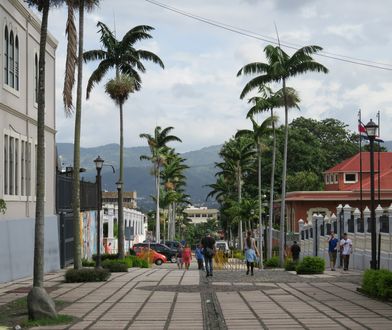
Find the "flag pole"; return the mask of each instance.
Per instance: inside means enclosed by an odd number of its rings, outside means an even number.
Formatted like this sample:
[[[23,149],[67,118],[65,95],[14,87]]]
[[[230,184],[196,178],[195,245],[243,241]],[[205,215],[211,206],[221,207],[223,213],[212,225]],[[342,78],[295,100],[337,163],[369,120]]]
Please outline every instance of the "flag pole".
[[[362,138],[362,134],[360,130],[359,133],[359,145],[360,163],[360,210],[361,222],[363,222],[364,221],[363,216],[363,198],[362,179]],[[361,117],[361,109],[359,109],[358,114],[358,122],[359,128],[362,124]]]

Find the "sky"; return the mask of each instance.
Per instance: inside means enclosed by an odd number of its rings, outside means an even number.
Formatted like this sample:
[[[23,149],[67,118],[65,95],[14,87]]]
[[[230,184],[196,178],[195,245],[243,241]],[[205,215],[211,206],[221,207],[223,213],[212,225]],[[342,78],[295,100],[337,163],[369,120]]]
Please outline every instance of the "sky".
[[[100,49],[96,23],[102,21],[116,32],[117,39],[121,39],[128,30],[137,25],[149,25],[155,28],[152,39],[137,43],[136,47],[152,51],[160,57],[166,66],[164,70],[154,64],[146,62],[147,72],[142,75],[142,90],[131,95],[124,107],[124,142],[126,147],[145,146],[147,142],[138,136],[142,133],[153,133],[155,126],[174,127],[173,134],[182,139],[182,143],[171,144],[180,153],[222,143],[234,135],[237,129],[250,128],[251,124],[246,115],[250,107],[246,99],[240,100],[239,96],[244,86],[251,76],[237,77],[238,70],[248,63],[266,61],[262,50],[269,42],[246,36],[213,26],[163,8],[144,0],[102,0],[99,8],[85,15],[85,50]],[[289,121],[299,116],[320,120],[333,117],[347,124],[352,131],[357,129],[358,109],[362,110],[362,119],[365,124],[372,118],[376,120],[377,110],[381,115],[381,138],[392,141],[392,131],[386,124],[392,122],[392,21],[390,17],[392,2],[388,0],[373,1],[357,0],[159,0],[164,4],[189,14],[229,25],[254,36],[275,41],[277,29],[282,44],[295,46],[318,45],[327,53],[334,57],[344,57],[350,61],[367,60],[361,63],[390,68],[386,70],[341,61],[317,55],[315,59],[329,69],[329,74],[309,73],[288,80],[287,85],[296,89],[301,97],[300,110],[290,110]],[[119,111],[115,104],[104,92],[105,82],[114,77],[114,72],[109,72],[100,84],[93,89],[89,100],[83,100],[81,147],[90,147],[119,142]],[[74,117],[65,117],[62,96],[66,50],[65,27],[66,9],[52,9],[49,18],[49,30],[59,42],[56,54],[56,88],[57,142],[73,142]],[[88,78],[97,66],[97,61],[83,66],[84,81],[83,85],[84,95]],[[283,109],[277,109],[281,124],[284,120]],[[266,113],[255,118],[260,121],[267,117]],[[295,50],[283,47],[290,56]],[[276,90],[280,86],[271,86]]]

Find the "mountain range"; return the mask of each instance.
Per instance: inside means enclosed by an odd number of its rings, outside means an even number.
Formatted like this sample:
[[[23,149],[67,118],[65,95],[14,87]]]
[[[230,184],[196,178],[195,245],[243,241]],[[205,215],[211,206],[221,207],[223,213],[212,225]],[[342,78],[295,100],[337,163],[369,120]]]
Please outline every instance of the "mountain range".
[[[205,205],[210,206],[216,203],[213,201],[206,201],[206,197],[210,190],[206,185],[216,182],[214,175],[216,171],[214,167],[215,163],[220,161],[219,152],[221,145],[215,145],[193,151],[182,153],[181,156],[186,159],[186,163],[190,168],[185,171],[187,180],[186,193],[190,195],[190,199],[193,205]],[[144,209],[153,209],[153,203],[150,196],[155,195],[154,186],[155,188],[154,178],[151,174],[151,162],[139,160],[141,155],[150,155],[150,151],[148,147],[132,147],[128,148],[124,148],[124,179],[125,191],[136,191],[138,196],[138,205]],[[85,181],[94,181],[96,173],[94,161],[98,155],[104,159],[104,167],[102,171],[102,186],[104,190],[111,191],[116,191],[116,185],[115,184],[118,179],[119,167],[119,144],[109,144],[101,146],[88,148],[81,148],[80,156],[81,160],[81,167],[87,170],[80,175]],[[73,160],[73,143],[57,143],[57,150],[62,167],[72,166]],[[113,174],[112,166],[116,172]]]

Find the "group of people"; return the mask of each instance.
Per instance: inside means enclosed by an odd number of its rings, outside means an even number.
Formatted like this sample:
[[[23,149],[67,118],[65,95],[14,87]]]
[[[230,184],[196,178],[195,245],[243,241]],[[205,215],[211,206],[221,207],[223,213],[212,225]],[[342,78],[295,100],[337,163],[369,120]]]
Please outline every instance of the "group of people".
[[[350,256],[353,251],[353,247],[352,240],[348,238],[347,233],[344,233],[340,241],[335,236],[335,234],[332,230],[329,235],[327,240],[328,244],[328,251],[330,262],[330,267],[331,271],[335,271],[337,256],[338,252],[340,252],[340,265],[344,271],[348,271],[349,265]],[[299,245],[294,240],[294,244],[290,247],[293,260],[296,263],[299,259],[301,250]]]
[[[185,266],[186,271],[187,270],[189,269],[192,258],[192,254],[190,246],[186,243],[184,247],[181,243],[180,243],[177,250],[177,263],[178,269],[183,269],[184,264]]]

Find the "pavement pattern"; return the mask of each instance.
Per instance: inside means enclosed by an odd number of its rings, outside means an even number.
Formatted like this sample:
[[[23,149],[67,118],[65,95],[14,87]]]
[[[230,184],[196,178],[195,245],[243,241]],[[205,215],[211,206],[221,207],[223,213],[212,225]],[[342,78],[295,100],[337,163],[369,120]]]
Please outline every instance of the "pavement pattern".
[[[314,276],[301,276],[281,270],[257,270],[254,276],[246,276],[243,271],[216,271],[213,277],[206,278],[204,272],[196,270],[194,263],[189,271],[175,269],[174,265],[167,264],[149,269],[131,268],[128,273],[113,273],[108,282],[68,284],[63,282],[63,271],[45,275],[45,285],[52,298],[70,303],[60,313],[74,316],[78,319],[72,324],[37,328],[36,329],[169,329],[339,329],[392,329],[392,304],[370,299],[356,291],[361,279],[361,273],[336,271]],[[18,281],[0,284],[0,305],[26,295],[31,285],[31,278]]]

